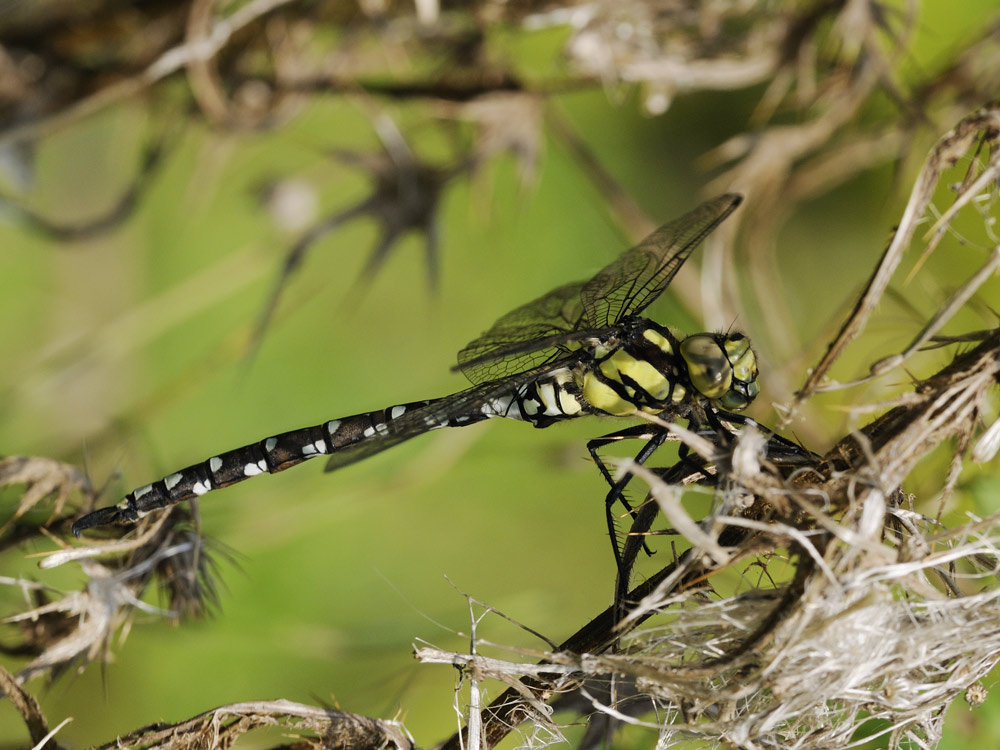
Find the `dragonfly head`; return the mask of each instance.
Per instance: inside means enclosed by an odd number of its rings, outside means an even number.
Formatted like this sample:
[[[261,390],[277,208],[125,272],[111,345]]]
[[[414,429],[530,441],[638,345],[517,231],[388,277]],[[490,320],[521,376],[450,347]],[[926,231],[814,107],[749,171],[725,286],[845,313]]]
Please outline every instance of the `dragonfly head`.
[[[687,367],[690,382],[699,393],[729,411],[738,411],[746,409],[759,392],[756,358],[747,337],[740,333],[717,334],[701,333],[687,337],[680,343],[680,353]]]

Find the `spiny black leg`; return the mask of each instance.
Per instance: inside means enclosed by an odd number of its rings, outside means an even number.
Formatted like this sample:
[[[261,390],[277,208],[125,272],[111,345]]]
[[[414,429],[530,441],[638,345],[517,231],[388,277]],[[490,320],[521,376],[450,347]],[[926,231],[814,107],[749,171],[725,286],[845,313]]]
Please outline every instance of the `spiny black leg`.
[[[734,436],[733,432],[722,425],[722,421],[743,427],[752,426],[761,432],[766,437],[767,457],[777,465],[790,466],[812,466],[819,460],[819,456],[811,451],[771,430],[761,425],[750,417],[719,410],[706,412],[707,421],[716,433],[722,437],[726,446]]]
[[[635,513],[624,497],[624,491],[632,479],[632,472],[626,472],[619,480],[610,482],[611,488],[606,498],[606,504],[609,516],[614,503],[620,501],[631,517],[635,518]],[[646,443],[634,459],[635,464],[643,465],[656,450],[666,441],[670,433],[666,428],[658,428],[650,434]],[[610,480],[610,475],[602,462],[601,466],[606,476]]]
[[[633,477],[628,473],[616,482],[598,453],[598,449],[615,442],[627,439],[646,439],[646,443],[634,460],[641,465],[671,436],[668,429],[652,425],[637,425],[592,440],[587,444],[588,450],[611,489],[606,497],[606,518],[618,575],[615,592],[616,617],[624,616],[626,605],[623,596],[640,547],[639,543],[631,543],[632,535],[641,536],[650,526],[657,509],[652,506],[646,514],[643,507],[634,510],[622,494]],[[795,458],[808,459],[814,455],[794,443],[761,426],[755,420],[743,415],[707,408],[688,415],[691,430],[704,433],[708,429],[708,438],[718,447],[728,446],[734,438],[733,430],[725,428],[722,421],[742,426],[753,425],[767,436],[770,450],[777,444]],[[692,453],[689,447],[682,443],[678,452],[679,463],[673,467],[688,477],[705,472],[706,460]],[[620,501],[633,521],[624,549],[619,549],[613,504]],[[648,554],[652,554],[644,539],[640,545]]]
[[[631,543],[632,535],[645,535],[658,512],[658,506],[653,502],[639,508],[638,513],[630,511],[633,523],[620,557],[614,530],[611,507],[618,498],[627,506],[621,494],[633,475],[627,474],[614,484],[607,497],[606,511],[618,570],[614,602],[616,621],[624,617],[627,609],[626,594],[632,569],[638,556],[639,544]],[[706,460],[692,453],[688,445],[682,442],[678,450],[678,463],[661,474],[669,483],[677,483],[697,474],[704,474]],[[651,436],[634,460],[641,465],[670,437],[670,430],[664,427],[654,427],[651,432],[641,433],[634,428],[630,431]],[[698,431],[700,421],[695,414],[690,414],[689,419],[691,429]],[[713,427],[731,437],[730,433],[717,421]],[[641,546],[648,554],[652,554],[644,539]],[[604,438],[614,438],[623,433],[630,433],[629,429]],[[714,414],[707,412],[706,416],[710,424]],[[602,463],[602,470],[608,475]]]
[[[609,486],[613,488],[616,482],[597,453],[599,449],[616,442],[628,439],[651,439],[658,430],[654,425],[638,425],[590,440],[587,444],[587,448]]]
[[[623,494],[623,490],[631,480],[631,475],[627,475],[621,480],[616,481],[609,471],[598,453],[600,448],[622,440],[631,439],[638,439],[651,440],[656,436],[658,429],[650,425],[638,425],[593,439],[587,443],[587,448],[610,488],[610,492],[606,497],[606,502],[608,509],[608,522],[613,525],[613,518],[610,513],[610,508],[616,500],[620,500],[629,515],[634,518],[634,511]],[[648,455],[639,462],[644,462]]]
[[[622,561],[617,572],[614,600],[615,614],[615,622],[620,622],[624,617],[629,606],[635,603],[627,601],[626,597],[628,590],[629,580],[640,550],[646,549],[645,536],[659,512],[659,507],[656,502],[648,501],[639,506],[633,517],[633,522],[625,538],[622,550]]]
[[[589,442],[587,446],[605,478],[612,487],[606,496],[606,518],[617,571],[620,578],[623,574],[623,558],[618,545],[613,506],[617,502],[621,502],[634,522],[638,515],[622,494],[632,478],[631,473],[627,473],[619,480],[615,481],[596,452],[599,447],[621,439],[635,439],[648,436],[647,442],[633,460],[640,465],[644,464],[655,451],[666,441],[670,433],[666,428],[641,425],[598,438]],[[653,554],[644,541],[642,547],[649,554]]]
[[[744,427],[751,425],[760,431],[767,439],[768,456],[782,459],[785,465],[792,465],[799,463],[806,465],[813,465],[818,459],[818,455],[796,443],[763,426],[748,416],[723,411],[719,411],[714,414],[716,420],[728,422]]]
[[[599,470],[611,489],[606,498],[606,514],[609,532],[615,554],[616,566],[620,567],[621,562],[616,541],[616,532],[613,515],[611,508],[616,499],[620,500],[627,513],[634,518],[635,512],[622,493],[625,487],[631,479],[631,475],[626,475],[622,481],[616,481],[599,455],[598,450],[605,446],[621,440],[632,439],[644,439],[648,440],[654,437],[655,429],[650,425],[638,425],[593,439],[587,443],[587,448]]]
[[[639,541],[644,538],[659,512],[659,505],[655,502],[646,502],[637,509],[635,519],[623,546],[623,564],[617,579],[614,602],[615,606],[615,622],[621,622],[629,608],[637,603],[627,599],[630,577],[640,550],[644,545]],[[667,469],[652,469],[666,484],[673,485],[687,484],[695,480],[697,476],[706,477],[704,466],[689,458],[681,460]],[[681,450],[688,453],[686,446],[682,445]]]
[[[704,426],[710,427],[715,433],[718,440],[716,447],[726,448],[732,443],[733,433],[724,427],[720,419],[720,415],[728,421],[728,417],[737,415],[731,415],[727,412],[718,412],[707,407],[704,412],[705,424],[691,424],[692,429],[697,432]]]
[[[690,416],[690,428],[711,440],[718,448],[730,445],[735,436],[732,430],[725,427],[723,421],[744,427],[751,425],[762,431],[767,438],[768,456],[787,465],[814,464],[818,456],[795,443],[761,426],[754,420],[748,417],[723,411],[705,410],[702,420],[695,413]],[[623,547],[614,597],[615,621],[620,622],[635,603],[627,600],[629,579],[640,549],[645,543],[640,544],[638,539],[646,534],[659,510],[655,503],[646,503],[632,513],[633,523]],[[678,449],[678,462],[668,469],[654,470],[669,484],[687,483],[700,474],[703,482],[709,475],[707,471],[708,460],[692,451],[685,442]],[[640,456],[648,450],[656,437],[651,434],[634,428],[604,437],[602,445],[609,443],[625,432],[629,436],[649,435],[650,439]],[[658,445],[670,436],[665,430]],[[611,519],[609,506],[609,529]],[[606,475],[606,468],[600,464]]]
[[[641,546],[649,555],[650,551],[644,540],[641,545],[632,541],[635,535],[645,536],[660,508],[654,501],[641,506],[633,516],[634,521],[624,545],[617,584],[615,601],[620,615],[624,615],[626,603],[622,597],[628,589],[629,579]],[[666,470],[654,470],[669,484],[678,484],[697,474],[705,475],[705,460],[696,455],[692,456],[690,448],[682,442],[678,450],[678,462]]]
[[[714,410],[710,413],[718,420],[729,422],[743,426],[752,425],[759,430],[769,436],[775,436],[781,440],[785,440],[769,429],[761,425],[757,421],[746,415],[729,412],[722,410]]]
[[[697,454],[692,454],[690,447],[686,443],[682,443],[678,450],[679,465],[683,465],[689,468],[692,473],[703,473],[708,462],[704,458]]]
[[[632,478],[631,474],[627,474],[619,480],[615,480],[600,457],[597,451],[602,447],[621,440],[630,439],[640,439],[648,441],[646,445],[635,459],[641,466],[649,457],[665,440],[670,435],[663,428],[651,425],[640,425],[625,429],[588,441],[587,448],[609,486],[611,490],[606,497],[606,502],[609,508],[619,500],[628,513],[634,518],[634,511],[624,496],[624,490],[630,482]],[[650,441],[658,441],[651,446]]]

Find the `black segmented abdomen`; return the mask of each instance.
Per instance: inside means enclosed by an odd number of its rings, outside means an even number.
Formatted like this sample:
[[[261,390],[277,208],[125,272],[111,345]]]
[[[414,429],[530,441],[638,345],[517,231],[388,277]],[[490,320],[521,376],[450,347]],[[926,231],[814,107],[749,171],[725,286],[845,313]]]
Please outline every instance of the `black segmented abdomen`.
[[[151,511],[194,498],[263,473],[277,473],[317,456],[329,455],[364,441],[370,445],[366,455],[391,446],[423,432],[450,425],[446,422],[425,421],[421,430],[395,435],[390,426],[395,419],[441,401],[436,399],[398,405],[283,433],[215,456],[131,491],[118,505],[94,511],[75,522],[72,529],[77,536],[84,529],[101,525],[134,522]],[[480,418],[465,419],[462,424],[470,424],[488,417],[476,415]]]
[[[136,489],[115,506],[95,511],[78,520],[71,528],[75,534],[95,526],[133,523],[148,513],[207,493],[264,473],[277,473],[317,456],[327,456],[327,471],[335,470],[385,450],[426,432],[440,428],[466,426],[491,418],[509,418],[527,421],[538,428],[588,412],[589,408],[579,399],[572,372],[566,367],[526,374],[519,380],[489,383],[442,398],[402,404],[283,433],[215,456]]]

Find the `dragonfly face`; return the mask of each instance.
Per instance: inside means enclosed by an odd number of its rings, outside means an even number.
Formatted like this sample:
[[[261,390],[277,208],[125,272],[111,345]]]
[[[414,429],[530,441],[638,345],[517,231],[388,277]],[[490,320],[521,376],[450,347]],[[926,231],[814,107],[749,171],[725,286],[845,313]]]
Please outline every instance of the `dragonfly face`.
[[[687,369],[690,383],[701,395],[731,411],[740,411],[747,408],[759,392],[757,380],[758,373],[755,355],[746,336],[740,333],[720,334],[701,333],[690,336],[681,342],[679,349]]]

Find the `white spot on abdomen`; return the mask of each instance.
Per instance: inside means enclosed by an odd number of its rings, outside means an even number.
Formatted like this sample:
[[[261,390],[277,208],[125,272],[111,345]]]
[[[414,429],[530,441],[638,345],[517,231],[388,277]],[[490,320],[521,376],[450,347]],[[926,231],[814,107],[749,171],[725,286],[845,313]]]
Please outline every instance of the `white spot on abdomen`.
[[[302,447],[302,451],[303,455],[312,456],[310,455],[322,454],[326,452],[326,447],[324,441],[318,440],[313,443],[307,444]]]

